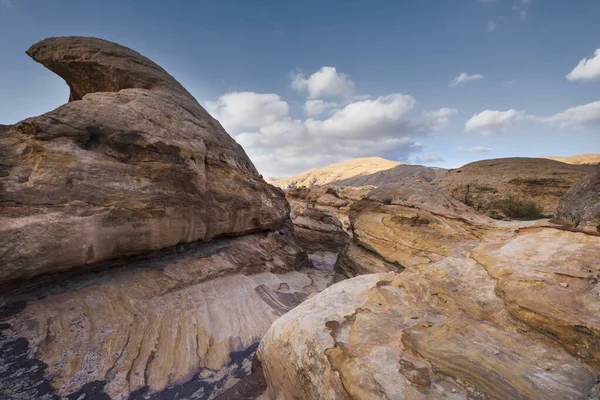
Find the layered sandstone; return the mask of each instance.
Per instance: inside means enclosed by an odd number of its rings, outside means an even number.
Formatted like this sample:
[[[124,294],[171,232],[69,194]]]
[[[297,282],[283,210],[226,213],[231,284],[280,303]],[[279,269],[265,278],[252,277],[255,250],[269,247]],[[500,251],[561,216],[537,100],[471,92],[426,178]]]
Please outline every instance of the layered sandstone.
[[[0,398],[15,399],[160,399],[183,398],[212,399],[245,386],[233,386],[251,373],[252,360],[261,337],[275,319],[340,278],[335,272],[313,270],[305,251],[299,247],[289,217],[290,208],[282,191],[264,182],[243,150],[182,86],[157,65],[130,49],[95,38],[68,37],[47,39],[31,47],[27,54],[64,78],[71,90],[69,102],[53,111],[8,127],[0,126],[0,358]]]
[[[600,333],[598,284],[600,249],[600,236],[583,232],[571,231],[544,221],[530,222],[511,222],[495,221],[480,215],[432,186],[415,183],[379,188],[351,207],[350,217],[355,239],[342,256],[363,269],[349,268],[354,278],[338,283],[284,315],[272,325],[259,345],[259,356],[269,384],[268,393],[274,399],[317,398],[355,399],[394,398],[419,399],[588,399],[597,396],[596,378],[600,367]]]

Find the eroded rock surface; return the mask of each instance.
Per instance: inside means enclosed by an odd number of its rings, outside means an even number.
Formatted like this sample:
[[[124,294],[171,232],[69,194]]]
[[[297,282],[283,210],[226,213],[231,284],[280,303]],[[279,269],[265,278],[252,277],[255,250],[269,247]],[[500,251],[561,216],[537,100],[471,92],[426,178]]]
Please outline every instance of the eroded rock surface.
[[[357,277],[336,284],[283,316],[273,324],[261,342],[258,353],[269,385],[268,392],[272,399],[318,398],[353,399],[589,399],[597,395],[600,296],[598,290],[600,236],[567,230],[546,221],[526,222],[495,221],[481,216],[433,187],[422,184],[406,184],[377,189],[352,206],[350,216],[354,233],[353,243],[342,256],[364,269],[352,271]],[[364,275],[360,273],[384,270],[401,263],[405,268]]]
[[[27,54],[64,78],[71,89],[70,102],[49,113],[9,126],[0,126],[0,336],[0,399],[35,399],[211,399],[221,394],[227,399],[244,390],[260,395],[264,382],[243,377],[260,378],[259,370],[250,370],[259,339],[275,319],[342,277],[332,271],[313,270],[305,251],[297,245],[283,192],[263,181],[242,149],[182,86],[157,65],[130,49],[95,38],[68,37],[47,39],[33,46]]]
[[[189,395],[198,391],[197,398],[208,399],[234,384],[237,380],[250,372],[251,361],[259,340],[274,320],[314,293],[323,289],[336,278],[332,273],[302,269],[309,265],[305,255],[284,230],[246,235],[242,238],[222,239],[206,244],[190,244],[152,255],[115,263],[106,270],[52,281],[25,292],[21,289],[3,295],[2,346],[0,390],[12,399],[47,398],[73,395],[84,388],[98,396],[103,392],[112,399],[169,398],[167,394],[178,390]],[[34,372],[28,366],[33,364],[40,366]]]
[[[588,173],[578,182],[569,189],[561,199],[557,208],[556,217],[574,224],[578,227],[584,228],[588,227],[600,233],[600,201],[600,166],[594,168]]]
[[[316,268],[321,269],[332,270],[336,263],[338,255],[346,246],[350,242],[350,237],[343,228],[342,224],[332,212],[316,208],[309,207],[301,210],[299,214],[293,212],[291,216],[295,231],[298,238],[297,242],[302,248],[308,252],[310,260]]]
[[[435,180],[434,184],[452,197],[472,207],[479,212],[491,214],[499,212],[498,202],[512,195],[517,198],[534,202],[543,208],[544,214],[550,215],[554,214],[559,201],[571,186],[580,180],[583,175],[593,167],[588,165],[573,165],[541,158],[504,158],[478,161],[450,171],[445,175]]]
[[[0,282],[61,271],[127,255],[138,254],[184,243],[275,227],[288,217],[289,209],[282,192],[262,180],[243,150],[182,86],[156,64],[134,51],[114,43],[94,38],[64,37],[47,39],[31,47],[27,52],[31,57],[63,77],[71,89],[71,101],[51,112],[0,129],[0,252],[2,259]]]

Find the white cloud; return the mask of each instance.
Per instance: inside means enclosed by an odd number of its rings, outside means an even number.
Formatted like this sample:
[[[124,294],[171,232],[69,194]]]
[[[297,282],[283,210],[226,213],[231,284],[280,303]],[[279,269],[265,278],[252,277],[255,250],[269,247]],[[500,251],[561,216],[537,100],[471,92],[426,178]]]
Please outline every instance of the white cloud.
[[[326,66],[306,78],[300,73],[296,74],[292,74],[292,80],[291,87],[295,90],[301,92],[305,91],[308,92],[309,97],[313,99],[320,98],[325,96],[346,98],[352,95],[354,91],[354,82],[345,73],[338,73],[336,68]]]
[[[483,146],[474,146],[466,148],[464,147],[459,147],[459,150],[465,151],[469,153],[482,153],[489,152],[491,149],[487,147]]]
[[[386,96],[382,96],[375,99],[354,102],[337,111],[329,118],[323,121],[309,118],[305,123],[309,131],[316,135],[323,135],[331,137],[340,137],[365,138],[375,134],[379,135],[406,130],[407,126],[404,116],[413,108],[415,101],[411,96],[400,94],[393,94]]]
[[[449,84],[450,87],[455,87],[458,85],[469,81],[478,80],[484,79],[484,76],[480,74],[476,74],[470,75],[466,73],[461,73],[461,74],[452,80]]]
[[[217,116],[220,121],[226,129],[235,131],[240,128],[256,128],[270,124],[280,120],[289,114],[289,105],[276,94],[260,94],[252,92],[232,92],[222,96],[215,102],[208,102],[205,107],[212,115]]]
[[[524,119],[526,115],[525,111],[519,111],[512,109],[506,111],[486,110],[475,115],[466,122],[465,129],[468,132],[476,131],[484,135],[490,135],[502,132],[506,130],[520,120]]]
[[[317,116],[330,109],[337,107],[339,105],[335,102],[326,102],[322,100],[306,100],[304,107],[304,112],[308,117],[312,117]]]
[[[517,83],[517,80],[515,79],[511,79],[513,80],[504,81],[503,84],[506,85],[513,85]]]
[[[566,75],[566,79],[570,81],[589,81],[593,80],[600,79],[600,48],[595,51],[594,56],[589,59],[585,58],[581,60],[577,66],[568,74]]]
[[[416,102],[411,96],[397,93],[370,99],[354,101],[337,110],[331,115],[322,119],[311,117],[303,121],[292,119],[286,102],[276,95],[243,92],[226,94],[214,102],[208,103],[207,107],[214,117],[220,120],[232,135],[244,148],[261,173],[266,176],[285,176],[301,172],[307,169],[356,157],[373,156],[404,160],[421,149],[415,138],[426,135],[444,126],[457,110],[445,108],[423,112],[412,118],[408,117]]]
[[[573,107],[549,117],[532,117],[535,119],[548,124],[562,128],[579,128],[594,125],[600,125],[600,101],[596,101],[588,104]]]
[[[494,31],[497,27],[497,23],[493,20],[489,20],[487,24],[487,27],[489,31]]]

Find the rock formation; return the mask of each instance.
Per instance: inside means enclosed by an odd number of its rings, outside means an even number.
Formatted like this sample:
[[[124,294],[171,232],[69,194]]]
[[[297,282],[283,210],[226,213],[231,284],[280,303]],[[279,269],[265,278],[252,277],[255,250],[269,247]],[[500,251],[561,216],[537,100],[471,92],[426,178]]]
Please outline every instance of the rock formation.
[[[181,398],[212,399],[249,374],[254,353],[262,335],[276,318],[338,279],[334,272],[311,269],[307,255],[297,244],[289,217],[290,209],[282,191],[264,182],[242,149],[184,88],[156,64],[130,49],[97,38],[65,37],[47,39],[29,48],[28,55],[63,77],[71,89],[69,102],[55,110],[8,127],[0,126],[0,347],[0,397],[10,399],[162,399]]]
[[[493,214],[499,212],[498,202],[512,195],[520,199],[534,202],[543,208],[544,215],[553,215],[561,196],[587,172],[592,167],[587,165],[571,165],[555,161],[539,158],[507,158],[478,161],[471,163],[457,169],[452,170],[432,183],[452,197],[472,207],[479,212]]]
[[[69,37],[47,39],[32,46],[27,53],[34,59],[63,77],[71,89],[70,102],[49,113],[0,129],[0,204],[0,252],[3,264],[0,270],[0,281],[29,278],[44,273],[53,273],[118,257],[132,255],[185,243],[277,227],[287,216],[290,209],[280,191],[264,182],[243,150],[185,89],[161,68],[138,53],[114,43],[92,38]]]
[[[350,240],[350,236],[345,232],[339,219],[331,212],[315,208],[308,207],[303,209],[299,214],[292,213],[291,217],[298,238],[297,242],[302,248],[308,252],[309,258],[315,267],[319,269],[332,270],[336,264],[338,255],[346,246]]]
[[[600,250],[600,236],[583,232],[570,231],[547,222],[494,221],[478,214],[430,185],[414,183],[379,188],[351,207],[350,217],[355,239],[343,255],[360,266],[375,265],[375,271],[391,271],[363,275],[338,283],[297,307],[274,323],[261,341],[258,352],[268,383],[268,394],[274,399],[319,398],[352,399],[398,398],[415,399],[588,399],[597,396],[596,380],[600,366],[600,333],[598,285]]]
[[[585,175],[581,180],[570,188],[560,200],[557,208],[556,217],[576,225],[578,227],[590,227],[600,232],[600,165]]]

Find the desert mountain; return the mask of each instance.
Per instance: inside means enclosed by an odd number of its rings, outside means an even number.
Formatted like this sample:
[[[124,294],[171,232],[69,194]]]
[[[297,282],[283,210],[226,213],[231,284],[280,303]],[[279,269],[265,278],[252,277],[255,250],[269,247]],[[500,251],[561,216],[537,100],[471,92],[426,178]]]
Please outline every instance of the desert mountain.
[[[369,175],[381,171],[390,169],[402,164],[397,162],[377,157],[370,157],[366,158],[357,158],[333,164],[320,168],[314,168],[300,174],[289,177],[268,180],[271,184],[285,189],[290,185],[298,187],[303,186],[310,187],[316,185],[325,185],[330,183],[360,176]]]
[[[600,154],[582,154],[568,157],[554,156],[543,156],[539,158],[543,158],[558,161],[569,164],[600,164]]]
[[[432,181],[446,173],[446,169],[405,164],[377,157],[368,157],[349,160],[319,168],[312,169],[301,174],[290,177],[268,180],[271,184],[285,189],[291,186],[299,187],[304,186],[309,187],[323,185],[350,186],[376,186],[408,180],[419,180],[427,182]]]

